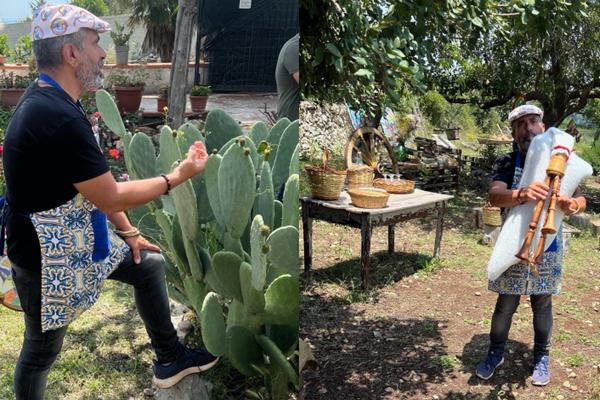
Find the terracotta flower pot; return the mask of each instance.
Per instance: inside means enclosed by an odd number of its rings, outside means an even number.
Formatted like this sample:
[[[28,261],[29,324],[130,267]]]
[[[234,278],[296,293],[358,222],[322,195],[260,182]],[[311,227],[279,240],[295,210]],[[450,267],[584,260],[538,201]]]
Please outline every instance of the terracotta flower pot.
[[[0,105],[7,107],[13,107],[17,105],[22,96],[26,89],[24,88],[9,88],[7,89],[0,89]]]
[[[121,114],[128,113],[132,113],[137,112],[140,106],[142,97],[142,87],[114,87],[118,109]]]
[[[167,100],[163,98],[159,97],[157,100],[157,112],[161,113],[165,112],[162,110],[169,105],[167,105]]]
[[[190,100],[192,111],[192,112],[196,113],[200,113],[204,111],[205,111],[207,102],[209,96],[191,96],[190,94]]]
[[[0,65],[4,65],[5,61],[5,56],[0,54]]]

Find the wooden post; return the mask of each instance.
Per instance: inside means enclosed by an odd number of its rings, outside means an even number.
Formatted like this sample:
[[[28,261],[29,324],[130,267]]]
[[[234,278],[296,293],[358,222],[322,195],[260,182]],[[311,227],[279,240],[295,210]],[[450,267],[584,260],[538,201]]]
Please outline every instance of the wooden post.
[[[177,128],[183,123],[186,105],[186,98],[188,71],[188,67],[193,30],[197,20],[196,16],[197,12],[197,0],[179,0],[179,6],[176,25],[174,53],[172,59],[170,83],[169,106],[169,111],[168,115],[170,123],[173,127]]]
[[[436,227],[436,234],[435,239],[433,256],[435,257],[439,256],[442,237],[443,225],[443,220],[445,212],[446,207],[446,203],[445,201],[440,204],[438,211]]]
[[[393,225],[388,225],[388,253],[389,255],[393,255],[395,250],[394,248],[395,240],[395,225],[391,224]]]
[[[372,226],[371,222],[368,215],[364,214],[362,217],[361,228],[361,269],[362,287],[365,291],[368,287],[369,262],[371,242]]]
[[[312,219],[310,216],[309,209],[310,205],[303,202],[301,211],[302,215],[303,232],[304,248],[304,270],[305,278],[308,279],[310,278],[310,272],[312,264]]]

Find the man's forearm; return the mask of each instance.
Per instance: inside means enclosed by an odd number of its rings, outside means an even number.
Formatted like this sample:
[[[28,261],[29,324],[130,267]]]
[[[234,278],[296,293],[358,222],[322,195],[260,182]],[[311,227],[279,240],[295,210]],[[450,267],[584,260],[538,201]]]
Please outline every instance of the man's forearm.
[[[131,224],[127,216],[124,211],[120,211],[115,213],[107,215],[110,222],[114,225],[117,230],[124,231],[129,231],[134,228]]]
[[[153,178],[117,183],[117,192],[118,194],[116,204],[114,204],[114,209],[123,211],[141,206],[153,200],[166,193],[167,189],[167,181],[161,176]],[[174,171],[167,175],[171,189],[185,181],[186,180],[181,178],[177,171]]]
[[[522,195],[519,189],[497,188],[492,188],[489,192],[489,200],[492,206],[501,207],[506,208],[515,206],[519,204],[524,200]]]

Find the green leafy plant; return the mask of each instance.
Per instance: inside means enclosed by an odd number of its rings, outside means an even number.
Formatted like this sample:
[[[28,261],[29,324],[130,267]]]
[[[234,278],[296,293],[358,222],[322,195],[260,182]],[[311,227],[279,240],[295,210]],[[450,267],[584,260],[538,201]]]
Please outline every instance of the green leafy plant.
[[[109,88],[120,87],[144,87],[149,76],[149,75],[143,67],[140,67],[130,72],[124,69],[114,69],[106,75],[105,82]]]
[[[163,85],[159,87],[158,93],[160,98],[167,100],[170,87],[167,85]]]
[[[191,88],[190,96],[207,96],[209,95],[211,91],[211,87],[207,85],[196,85]]]
[[[13,50],[12,58],[13,58],[15,62],[20,63],[27,63],[33,56],[32,41],[30,35],[22,35],[18,40]]]
[[[31,73],[25,76],[16,75],[13,72],[7,73],[3,70],[0,74],[0,89],[25,88],[27,88],[30,84],[35,78],[35,74]]]
[[[110,35],[116,47],[117,46],[126,46],[128,43],[130,38],[133,33],[133,30],[126,33],[124,29],[124,25],[121,25],[117,22],[115,22],[115,29],[110,31]]]
[[[298,151],[299,123],[283,118],[269,130],[264,123],[257,123],[247,137],[233,118],[220,109],[208,113],[203,133],[188,122],[175,131],[166,125],[161,129],[158,157],[151,139],[143,133],[132,134],[127,131],[114,102],[105,90],[96,93],[97,105],[104,121],[123,140],[125,164],[131,179],[143,179],[169,172],[178,160],[182,159],[193,142],[202,141],[212,153],[203,173],[180,185],[158,201],[130,212],[130,218],[144,233],[160,244],[166,259],[166,272],[170,296],[177,301],[190,307],[199,319],[203,343],[212,354],[226,357],[237,370],[249,377],[263,375],[265,387],[273,400],[288,399],[290,391],[298,390],[299,382],[297,363],[299,296],[298,274]],[[282,189],[284,198],[280,201],[275,197]]]
[[[72,0],[72,4],[85,9],[89,11],[93,14],[97,16],[104,16],[109,14],[109,8],[104,0]]]
[[[6,56],[10,54],[11,50],[10,46],[8,42],[8,37],[6,33],[2,33],[1,35],[0,33],[0,55],[2,55]]]

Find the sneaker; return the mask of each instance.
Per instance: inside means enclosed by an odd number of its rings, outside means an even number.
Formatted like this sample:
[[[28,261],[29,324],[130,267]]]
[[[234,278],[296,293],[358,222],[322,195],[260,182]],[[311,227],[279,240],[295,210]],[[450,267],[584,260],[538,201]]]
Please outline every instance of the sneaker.
[[[549,363],[549,356],[542,356],[535,364],[532,376],[532,384],[538,386],[544,386],[548,384],[550,380]]]
[[[204,349],[192,349],[186,346],[183,355],[168,365],[163,365],[154,360],[153,367],[154,375],[153,382],[157,387],[163,389],[168,388],[176,384],[186,376],[195,373],[199,373],[208,370],[218,362],[219,358],[214,356]]]
[[[476,375],[480,378],[486,380],[492,377],[494,373],[496,368],[503,364],[504,360],[503,356],[493,352],[495,351],[489,351],[485,359],[481,361],[478,365],[476,369]]]

